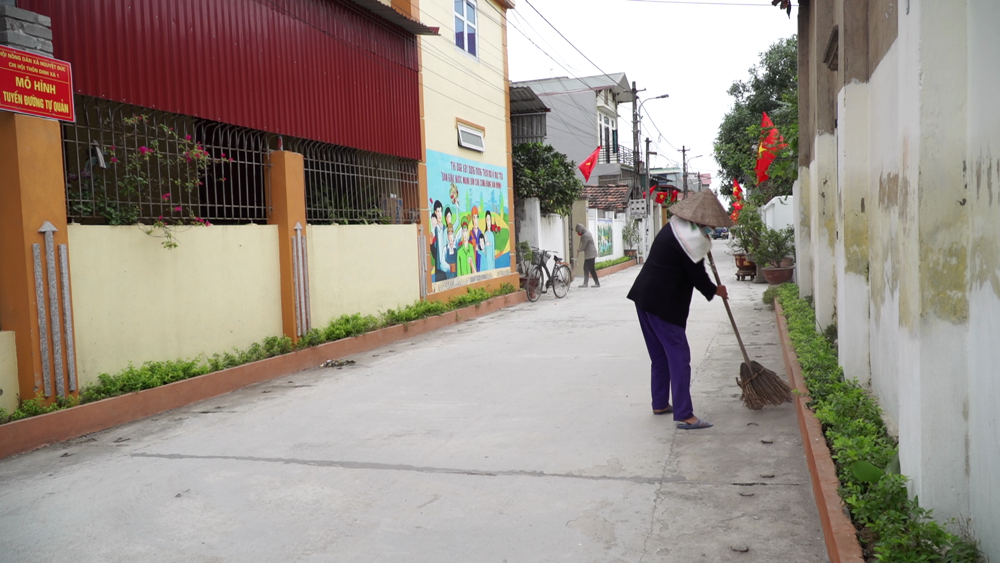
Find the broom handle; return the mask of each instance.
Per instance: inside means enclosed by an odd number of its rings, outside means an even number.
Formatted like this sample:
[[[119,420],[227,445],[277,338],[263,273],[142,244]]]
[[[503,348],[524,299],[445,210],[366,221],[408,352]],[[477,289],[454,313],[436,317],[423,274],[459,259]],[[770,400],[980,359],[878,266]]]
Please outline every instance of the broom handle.
[[[751,362],[742,340],[729,304],[727,299],[723,297],[723,301],[743,356],[746,364],[748,368],[751,367]],[[722,285],[711,251],[709,252],[708,257],[717,285]]]

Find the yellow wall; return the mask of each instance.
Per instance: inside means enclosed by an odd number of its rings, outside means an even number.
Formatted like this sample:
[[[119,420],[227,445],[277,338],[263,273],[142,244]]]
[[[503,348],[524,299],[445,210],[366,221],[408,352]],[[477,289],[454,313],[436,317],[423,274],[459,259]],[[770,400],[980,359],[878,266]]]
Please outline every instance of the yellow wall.
[[[135,225],[118,227],[69,225],[69,233],[76,346],[80,385],[92,382],[101,372],[116,372],[131,362],[137,365],[150,360],[174,360],[227,351],[234,347],[245,347],[268,336],[282,334],[277,239],[277,228],[263,225],[194,227],[176,234],[181,246],[171,251],[160,247],[160,240],[142,233]]]
[[[313,328],[325,326],[330,320],[343,314],[365,313],[369,314],[411,304],[419,299],[417,243],[417,226],[410,225],[312,225],[308,227],[308,240],[310,287],[310,304]]]
[[[16,409],[18,405],[18,380],[14,331],[2,331],[0,335],[0,390],[2,394],[0,398],[0,408],[4,409],[9,413]]]
[[[440,27],[440,36],[420,36],[422,71],[426,149],[436,151],[507,168],[507,128],[505,51],[504,38],[500,22],[502,9],[489,0],[478,0],[479,42],[479,60],[455,46],[454,3],[450,0],[421,0],[420,5],[420,20],[426,25]],[[458,147],[456,117],[486,128],[486,151],[482,153]]]

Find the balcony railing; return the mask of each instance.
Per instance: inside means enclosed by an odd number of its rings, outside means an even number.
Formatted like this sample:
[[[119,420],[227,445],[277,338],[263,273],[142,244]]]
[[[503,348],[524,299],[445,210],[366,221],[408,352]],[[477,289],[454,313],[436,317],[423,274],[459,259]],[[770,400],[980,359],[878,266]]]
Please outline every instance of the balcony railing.
[[[602,164],[613,163],[619,163],[625,166],[631,166],[634,164],[633,159],[634,152],[629,148],[619,145],[618,147],[602,146],[600,151],[598,163]]]

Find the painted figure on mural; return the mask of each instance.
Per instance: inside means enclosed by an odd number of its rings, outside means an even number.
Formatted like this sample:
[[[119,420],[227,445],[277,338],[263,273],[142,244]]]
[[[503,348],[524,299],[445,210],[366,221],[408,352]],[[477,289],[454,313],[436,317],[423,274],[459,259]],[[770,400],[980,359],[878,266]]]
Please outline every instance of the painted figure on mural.
[[[469,232],[469,226],[467,221],[463,221],[461,235],[459,242],[459,248],[457,252],[457,276],[465,276],[476,272],[476,258],[475,245],[471,242]]]
[[[452,211],[450,206],[445,207],[444,218],[444,224],[446,229],[454,229]]]
[[[442,281],[448,278],[447,257],[447,246],[446,242],[447,230],[442,214],[443,206],[439,200],[434,202],[431,218],[432,239],[431,246],[431,252],[435,262],[434,281]]]
[[[495,269],[496,247],[495,233],[497,229],[493,222],[493,218],[491,212],[487,210],[484,217],[486,224],[485,238],[486,240],[486,254],[489,258],[488,263],[489,264],[482,269]]]
[[[479,237],[482,233],[479,221],[479,210],[477,206],[473,206],[471,209],[471,217],[469,242],[474,246],[477,246]],[[478,256],[477,258],[476,271],[482,271],[478,263]]]
[[[456,243],[457,243],[454,230],[452,227],[448,227],[447,232],[447,247],[446,262],[447,266],[446,271],[446,279],[450,279],[456,277],[457,273],[457,250]]]
[[[481,233],[479,239],[479,243],[480,271],[485,271],[495,269],[495,257],[491,249],[488,245],[487,239],[485,233]]]

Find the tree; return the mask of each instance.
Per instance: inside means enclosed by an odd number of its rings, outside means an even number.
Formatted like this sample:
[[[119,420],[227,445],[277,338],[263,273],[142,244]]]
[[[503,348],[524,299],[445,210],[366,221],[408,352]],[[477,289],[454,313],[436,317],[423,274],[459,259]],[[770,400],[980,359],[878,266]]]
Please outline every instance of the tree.
[[[523,143],[515,146],[513,150],[514,196],[519,199],[534,197],[540,200],[540,209],[543,214],[554,213],[566,215],[571,214],[573,202],[580,197],[583,185],[575,175],[575,163],[567,159],[566,155],[558,152],[550,146],[539,143]]]
[[[797,177],[798,142],[797,39],[794,35],[771,45],[761,56],[760,62],[749,69],[749,80],[733,82],[728,92],[734,99],[733,108],[726,115],[720,125],[714,148],[724,183],[720,191],[725,195],[732,195],[732,180],[736,178],[749,187],[755,187],[756,177],[754,170],[757,158],[757,147],[761,137],[761,115],[766,111],[789,146],[779,152],[778,157],[769,169],[770,180],[750,191],[748,199],[762,205],[773,197],[792,194],[792,186]]]

